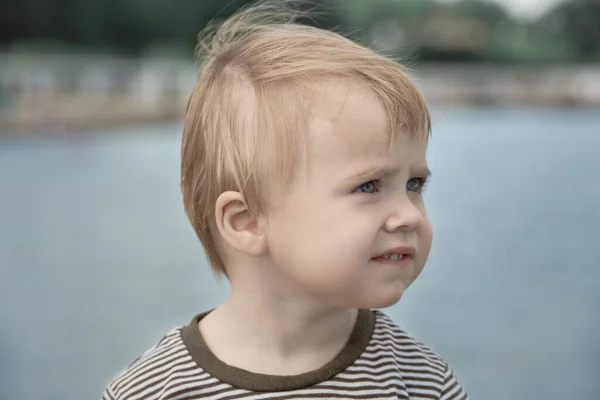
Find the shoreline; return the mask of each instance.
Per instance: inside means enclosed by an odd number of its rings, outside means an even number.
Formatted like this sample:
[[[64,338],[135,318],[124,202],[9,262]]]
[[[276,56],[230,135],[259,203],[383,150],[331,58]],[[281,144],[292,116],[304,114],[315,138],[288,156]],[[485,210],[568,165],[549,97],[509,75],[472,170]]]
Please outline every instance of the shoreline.
[[[84,132],[120,126],[154,123],[175,123],[181,121],[184,115],[189,95],[196,81],[197,65],[187,60],[157,59],[141,60],[93,57],[54,57],[48,60],[0,55],[0,136],[22,135],[51,131],[63,133]],[[517,66],[438,64],[411,66],[410,72],[423,91],[431,107],[487,108],[492,107],[586,108],[600,108],[600,65],[544,66]]]
[[[92,102],[88,104],[79,102],[72,102],[68,100],[61,103],[64,108],[30,109],[23,110],[19,115],[7,115],[0,112],[0,138],[26,136],[34,137],[38,136],[43,137],[44,133],[51,135],[63,135],[68,136],[75,133],[87,134],[100,130],[109,130],[120,127],[135,127],[153,124],[177,124],[183,122],[185,107],[174,106],[175,102],[166,101],[159,106],[150,108],[137,105],[133,103],[125,104],[107,99],[105,104],[99,107]],[[495,101],[483,96],[475,95],[469,98],[465,96],[459,99],[453,98],[427,100],[431,109],[482,109],[480,110],[501,108],[514,109],[521,108],[526,109],[597,110],[600,114],[600,103],[591,103],[574,101],[570,98],[555,98],[534,102],[517,102]]]
[[[150,131],[162,126],[183,126],[183,115],[178,114],[169,116],[143,115],[134,115],[126,119],[112,118],[114,119],[103,118],[77,119],[60,122],[55,120],[51,122],[36,121],[36,124],[23,124],[17,129],[6,129],[0,123],[0,142],[5,141],[27,139],[35,140],[48,138],[57,139],[65,139],[92,136],[99,133],[103,134],[118,134],[150,127]],[[570,110],[574,112],[590,110],[597,110],[600,115],[600,105],[588,105],[582,106],[578,105],[532,104],[490,104],[482,103],[476,104],[464,103],[440,104],[430,105],[432,114],[443,113],[449,110],[453,112],[481,110],[506,110],[513,112],[527,110],[531,111],[556,110]]]

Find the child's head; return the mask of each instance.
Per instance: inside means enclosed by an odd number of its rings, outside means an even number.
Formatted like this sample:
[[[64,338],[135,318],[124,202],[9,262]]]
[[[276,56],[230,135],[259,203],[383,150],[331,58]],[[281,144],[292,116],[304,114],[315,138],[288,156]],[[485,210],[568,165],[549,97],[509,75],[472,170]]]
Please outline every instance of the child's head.
[[[425,213],[420,191],[428,174],[425,153],[430,130],[429,112],[423,97],[410,78],[398,64],[334,33],[293,23],[294,14],[265,4],[237,14],[202,39],[199,49],[204,64],[188,104],[182,148],[182,190],[186,211],[215,271],[230,275],[232,266],[241,260],[253,265],[263,279],[288,291],[300,291],[333,304],[360,307],[380,307],[394,303],[420,272],[428,255],[431,242],[431,228]],[[396,253],[407,254],[402,261],[378,257],[395,249]]]

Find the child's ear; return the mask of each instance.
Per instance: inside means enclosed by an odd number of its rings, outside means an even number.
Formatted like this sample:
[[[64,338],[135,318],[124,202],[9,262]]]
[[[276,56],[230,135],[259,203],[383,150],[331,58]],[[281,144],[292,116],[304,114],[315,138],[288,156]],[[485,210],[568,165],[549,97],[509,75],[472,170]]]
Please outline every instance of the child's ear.
[[[254,256],[260,256],[264,254],[266,249],[266,238],[261,229],[257,215],[251,212],[242,194],[234,191],[228,191],[221,194],[216,201],[215,209],[216,223],[220,233],[224,240],[232,247],[240,252]]]

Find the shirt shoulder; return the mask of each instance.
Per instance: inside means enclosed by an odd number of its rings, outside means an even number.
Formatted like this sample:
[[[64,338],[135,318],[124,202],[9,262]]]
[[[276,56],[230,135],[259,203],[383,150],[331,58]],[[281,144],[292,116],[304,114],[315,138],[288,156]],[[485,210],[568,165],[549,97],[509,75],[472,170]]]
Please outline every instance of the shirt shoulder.
[[[358,363],[369,362],[377,359],[381,365],[389,364],[399,374],[407,392],[408,398],[428,398],[446,400],[465,400],[469,398],[456,378],[452,369],[444,359],[435,351],[405,331],[381,311],[375,311],[376,323],[369,345]]]
[[[148,400],[162,398],[166,391],[173,387],[177,386],[181,379],[190,374],[196,374],[203,372],[192,359],[181,337],[181,327],[176,327],[170,331],[157,343],[145,352],[128,366],[114,377],[105,390],[102,400],[143,399]]]
[[[417,359],[428,363],[432,369],[441,373],[445,368],[445,362],[441,356],[430,347],[417,339],[404,330],[383,312],[379,311],[374,311],[376,318],[376,323],[371,340],[371,343],[375,345],[389,347],[397,357],[416,360]]]

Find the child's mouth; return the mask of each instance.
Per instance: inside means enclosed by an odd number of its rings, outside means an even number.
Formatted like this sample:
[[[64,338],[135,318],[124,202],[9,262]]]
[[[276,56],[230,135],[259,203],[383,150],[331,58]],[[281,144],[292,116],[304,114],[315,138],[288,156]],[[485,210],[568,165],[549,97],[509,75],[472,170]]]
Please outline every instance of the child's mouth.
[[[391,253],[393,254],[387,254],[382,256],[374,257],[373,260],[381,263],[393,265],[403,266],[408,265],[412,259],[411,255],[405,254]]]

